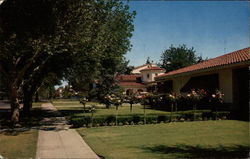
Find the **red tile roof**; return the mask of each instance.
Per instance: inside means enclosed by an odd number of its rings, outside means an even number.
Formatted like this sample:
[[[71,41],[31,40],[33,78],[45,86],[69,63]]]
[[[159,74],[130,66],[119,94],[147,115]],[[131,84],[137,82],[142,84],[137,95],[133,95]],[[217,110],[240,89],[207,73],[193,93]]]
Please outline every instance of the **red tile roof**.
[[[143,87],[146,86],[142,83],[132,82],[120,82],[119,85],[122,86],[132,86]]]
[[[137,69],[148,65],[149,64],[145,64],[141,65],[133,68],[136,69]]]
[[[140,73],[142,71],[155,70],[163,70],[164,72],[165,69],[158,67],[150,67],[140,70]]]
[[[168,72],[157,77],[155,79],[168,76],[173,75],[199,70],[206,69],[214,67],[227,65],[241,62],[248,61],[250,60],[250,47],[249,47],[247,48],[246,48],[229,53],[212,59],[206,61],[193,65],[189,66],[176,70]]]
[[[151,64],[144,64],[133,68],[136,69],[146,66],[153,65],[157,65],[153,63],[149,63]]]
[[[120,76],[116,76],[116,79],[119,81],[132,81],[136,82],[138,78],[141,78],[141,75],[118,75]]]

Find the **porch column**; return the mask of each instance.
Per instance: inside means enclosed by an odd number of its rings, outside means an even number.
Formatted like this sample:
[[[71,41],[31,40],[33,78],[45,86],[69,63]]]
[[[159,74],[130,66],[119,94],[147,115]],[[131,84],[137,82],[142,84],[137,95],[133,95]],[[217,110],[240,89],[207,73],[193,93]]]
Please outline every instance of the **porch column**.
[[[190,79],[190,76],[180,76],[182,77],[177,77],[173,79],[173,92],[176,93],[180,93],[180,91]]]
[[[233,86],[232,71],[231,69],[227,69],[225,70],[221,70],[219,73],[219,88],[224,94],[224,99],[225,103],[233,103]]]

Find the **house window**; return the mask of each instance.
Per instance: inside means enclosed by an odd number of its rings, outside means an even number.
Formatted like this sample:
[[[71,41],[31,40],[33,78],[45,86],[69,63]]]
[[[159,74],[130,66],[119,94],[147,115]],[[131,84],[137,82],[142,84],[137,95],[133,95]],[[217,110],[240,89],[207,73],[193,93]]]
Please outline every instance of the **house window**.
[[[158,76],[158,73],[156,73],[155,76]]]
[[[148,80],[150,76],[148,73],[147,76]]]

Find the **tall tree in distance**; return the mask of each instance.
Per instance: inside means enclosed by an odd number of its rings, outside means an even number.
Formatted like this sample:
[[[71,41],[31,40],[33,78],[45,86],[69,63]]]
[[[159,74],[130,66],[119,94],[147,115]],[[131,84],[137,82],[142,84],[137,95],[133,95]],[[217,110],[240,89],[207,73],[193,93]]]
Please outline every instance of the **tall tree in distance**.
[[[150,57],[148,57],[146,61],[146,64],[150,64],[151,62],[150,61]]]
[[[177,46],[179,47],[175,47],[172,45],[162,53],[160,61],[160,64],[162,68],[166,69],[167,72],[178,69],[195,64],[200,62],[203,61],[202,57],[197,55],[196,56],[196,52],[193,47],[189,48],[185,45],[184,44],[182,45]]]

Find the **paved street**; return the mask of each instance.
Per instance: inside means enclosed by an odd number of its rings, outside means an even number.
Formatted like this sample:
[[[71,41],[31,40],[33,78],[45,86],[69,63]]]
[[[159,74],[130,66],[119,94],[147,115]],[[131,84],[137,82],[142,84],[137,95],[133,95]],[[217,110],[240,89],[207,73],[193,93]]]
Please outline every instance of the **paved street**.
[[[5,110],[10,109],[10,104],[0,100],[0,109]]]

